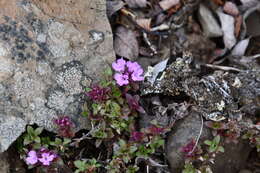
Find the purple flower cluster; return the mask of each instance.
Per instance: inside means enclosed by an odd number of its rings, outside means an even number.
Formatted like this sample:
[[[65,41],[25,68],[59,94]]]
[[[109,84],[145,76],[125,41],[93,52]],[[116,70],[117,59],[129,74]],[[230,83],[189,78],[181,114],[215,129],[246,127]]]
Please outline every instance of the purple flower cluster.
[[[74,133],[72,131],[73,124],[69,117],[68,116],[64,116],[54,120],[54,123],[58,126],[59,130],[58,128],[59,135],[63,137],[67,137],[69,138],[74,136]]]
[[[136,142],[139,141],[140,141],[144,138],[145,134],[142,132],[135,131],[131,133],[131,137],[130,138],[131,140]]]
[[[148,132],[153,135],[159,135],[164,132],[164,128],[158,127],[154,125],[153,125],[148,128]]]
[[[190,142],[181,148],[181,152],[185,153],[185,157],[191,157],[195,156],[197,151],[198,151],[197,148],[194,149],[196,143],[195,142],[193,138]]]
[[[137,95],[135,95],[133,96],[127,93],[126,92],[125,96],[129,106],[132,110],[135,110],[141,113],[145,113],[145,111],[143,107],[142,106],[141,107],[139,103],[140,97]]]
[[[55,119],[55,123],[59,126],[62,127],[71,126],[72,124],[72,123],[69,117],[67,116],[63,116],[65,117],[60,117],[59,119]]]
[[[37,152],[34,150],[32,150],[27,153],[26,162],[29,165],[34,165],[38,163],[42,164],[40,165],[48,166],[53,162],[56,157],[57,159],[57,154],[56,154],[52,151],[50,151],[46,149],[42,149]]]
[[[119,86],[128,85],[130,82],[135,81],[140,81],[144,80],[143,74],[143,70],[141,66],[136,62],[127,61],[127,62],[122,58],[112,63],[112,65],[113,69],[118,73],[115,73],[114,78]]]
[[[108,94],[110,90],[109,88],[101,88],[101,87],[97,85],[94,85],[90,88],[93,89],[86,94],[94,101],[100,102],[104,101],[108,99]]]

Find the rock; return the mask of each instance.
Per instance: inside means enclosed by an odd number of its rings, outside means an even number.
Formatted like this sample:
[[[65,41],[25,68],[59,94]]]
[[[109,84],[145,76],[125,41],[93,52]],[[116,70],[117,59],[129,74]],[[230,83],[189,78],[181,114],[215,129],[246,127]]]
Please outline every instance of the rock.
[[[177,122],[172,131],[168,136],[167,138],[166,149],[167,158],[172,171],[173,172],[181,172],[182,168],[184,164],[184,158],[185,160],[183,153],[180,151],[182,147],[189,143],[192,139],[196,140],[200,132],[201,126],[201,118],[199,114],[195,113],[189,113],[191,114],[184,119]],[[209,138],[210,136],[210,132],[208,128],[204,127],[200,138],[200,141],[202,141]]]
[[[8,161],[7,154],[8,153],[0,153],[0,172],[3,173],[9,173],[10,172],[9,169],[10,165]]]
[[[245,169],[241,170],[240,169],[239,173],[252,173],[252,171]]]
[[[196,113],[190,113],[190,115],[185,118],[177,123],[172,131],[168,136],[166,146],[167,159],[168,159],[172,172],[176,173],[181,172],[184,164],[184,157],[180,150],[184,146],[188,143],[193,139],[197,140],[196,139],[199,133],[201,126],[201,122],[200,115]],[[251,150],[249,145],[240,140],[239,143],[235,145],[231,144],[226,144],[224,147],[226,152],[221,153],[216,156],[215,162],[212,166],[213,173],[236,173],[242,168],[246,165],[246,161],[248,157]],[[200,143],[206,139],[212,139],[211,134],[209,129],[204,126],[203,129],[202,134],[200,138]]]
[[[219,153],[216,157],[215,162],[216,163],[212,165],[212,171],[215,173],[235,173],[239,172],[239,170],[243,169],[246,165],[247,164],[247,160],[251,150],[252,150],[249,145],[246,141],[239,141],[239,143],[235,145],[231,143],[229,144],[225,144],[224,149],[225,147],[225,152],[223,153]]]
[[[0,152],[5,151],[13,141],[15,141],[24,130],[27,124],[36,124],[43,127],[48,130],[55,131],[53,123],[53,119],[64,115],[70,116],[76,125],[77,129],[86,128],[87,121],[80,116],[83,101],[81,95],[85,87],[99,80],[104,69],[115,60],[113,49],[112,33],[106,15],[106,6],[105,0],[88,1],[82,0],[45,0],[41,1],[35,0],[4,0],[0,2],[3,10],[0,11],[0,122]]]
[[[219,25],[214,17],[212,13],[205,5],[201,4],[200,3],[199,10],[199,14],[198,12],[199,20],[203,28],[203,31],[207,37],[219,37],[223,35],[222,31]]]
[[[260,36],[260,21],[256,19],[259,19],[260,17],[260,12],[256,10],[256,11],[251,13],[247,18],[246,20],[247,34],[253,37],[255,37]],[[259,7],[260,9],[260,6]]]

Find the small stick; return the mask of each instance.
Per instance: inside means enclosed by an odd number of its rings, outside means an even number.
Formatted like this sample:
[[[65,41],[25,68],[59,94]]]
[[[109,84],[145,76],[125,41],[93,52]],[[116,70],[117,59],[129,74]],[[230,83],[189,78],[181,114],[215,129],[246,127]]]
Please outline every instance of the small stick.
[[[198,144],[200,138],[202,133],[203,127],[203,118],[200,114],[201,120],[201,126],[199,134],[196,140],[196,142],[192,150],[192,151],[189,152],[189,154],[193,153]]]
[[[158,53],[155,47],[150,41],[148,38],[147,33],[143,32],[143,36],[144,40],[149,47],[151,51],[152,49],[153,54],[157,54]]]
[[[243,71],[237,68],[225,66],[214,65],[210,64],[204,64],[204,66],[215,69],[217,69],[225,71],[232,71],[241,72]]]

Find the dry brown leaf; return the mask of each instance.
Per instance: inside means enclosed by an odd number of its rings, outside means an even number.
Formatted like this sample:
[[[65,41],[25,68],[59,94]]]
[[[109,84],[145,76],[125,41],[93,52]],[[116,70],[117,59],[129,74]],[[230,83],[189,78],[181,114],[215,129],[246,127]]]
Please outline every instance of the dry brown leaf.
[[[136,22],[138,25],[148,31],[152,30],[151,29],[150,25],[151,27],[151,18],[147,19],[141,18],[142,19],[137,19]]]
[[[148,3],[147,0],[125,0],[125,1],[130,8],[142,8],[146,7]]]
[[[115,36],[114,45],[115,53],[120,56],[127,58],[131,60],[135,60],[138,57],[139,53],[139,48],[135,33],[131,30],[126,28],[127,27],[120,26],[116,29]]]
[[[235,36],[238,37],[240,32],[243,21],[243,17],[240,15],[236,17],[235,20]]]
[[[163,0],[159,2],[160,7],[164,10],[167,10],[173,7],[174,6],[179,4],[180,2],[180,0]]]
[[[231,2],[226,2],[223,8],[223,11],[227,13],[228,14],[233,15],[231,16],[235,16],[239,15],[239,11],[236,5],[237,4],[235,4]]]

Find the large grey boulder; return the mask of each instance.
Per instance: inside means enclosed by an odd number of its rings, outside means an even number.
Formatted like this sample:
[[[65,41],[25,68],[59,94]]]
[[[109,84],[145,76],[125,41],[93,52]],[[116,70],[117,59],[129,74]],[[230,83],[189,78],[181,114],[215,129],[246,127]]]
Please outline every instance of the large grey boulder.
[[[5,151],[14,140],[24,131],[27,124],[36,124],[50,131],[54,131],[53,119],[63,115],[70,116],[76,125],[77,129],[85,128],[87,123],[80,115],[82,103],[82,94],[84,87],[89,86],[91,82],[97,81],[105,68],[114,61],[115,57],[113,50],[112,36],[111,29],[106,16],[106,9],[105,0],[97,0],[93,1],[87,0],[1,0],[0,23],[0,152]]]

